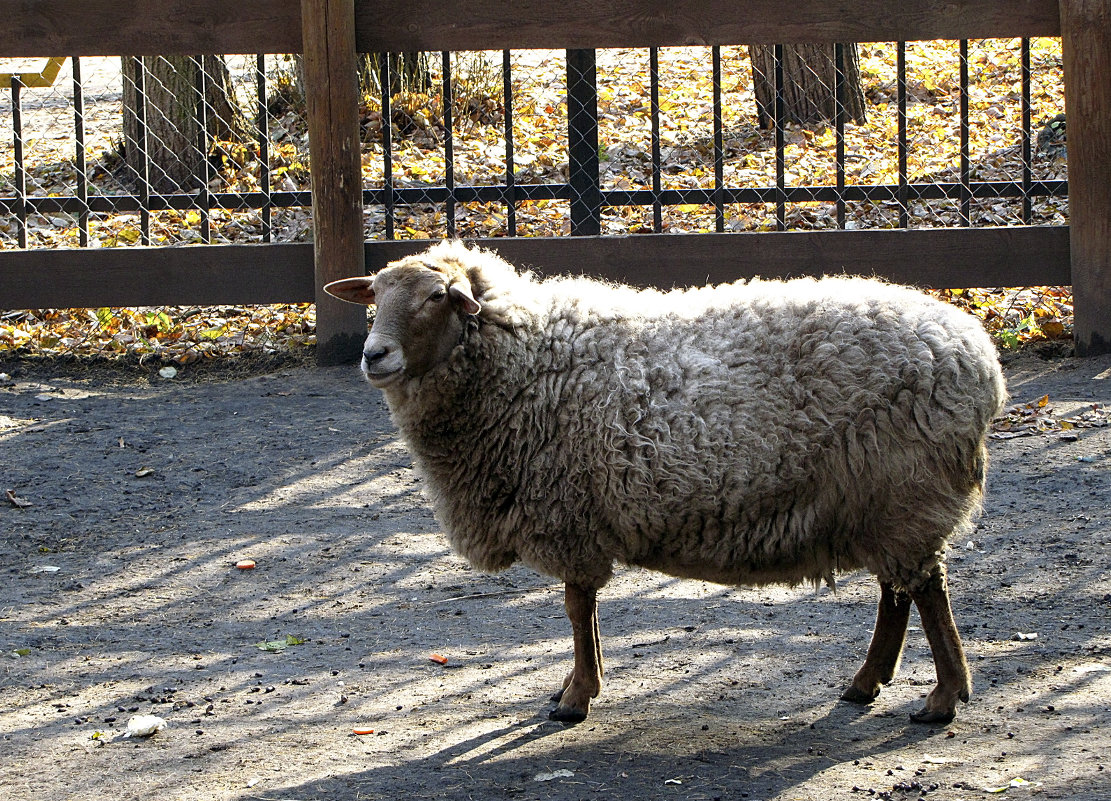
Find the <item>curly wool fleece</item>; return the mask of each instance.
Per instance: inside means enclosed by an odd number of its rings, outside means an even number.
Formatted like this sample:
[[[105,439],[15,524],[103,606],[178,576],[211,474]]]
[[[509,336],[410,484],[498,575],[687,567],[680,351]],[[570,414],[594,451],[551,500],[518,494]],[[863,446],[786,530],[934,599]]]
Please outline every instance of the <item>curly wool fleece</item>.
[[[500,570],[519,560],[541,572],[584,587],[602,587],[617,562],[733,585],[830,580],[835,571],[864,567],[899,588],[917,589],[941,562],[946,539],[966,526],[980,505],[986,465],[985,434],[1006,390],[994,347],[975,318],[915,291],[859,277],[746,282],[662,293],[578,278],[533,279],[490,253],[446,242],[421,255],[416,263],[468,283],[482,307],[448,360],[423,376],[386,389],[387,403],[424,477],[437,514],[454,548],[480,569]]]

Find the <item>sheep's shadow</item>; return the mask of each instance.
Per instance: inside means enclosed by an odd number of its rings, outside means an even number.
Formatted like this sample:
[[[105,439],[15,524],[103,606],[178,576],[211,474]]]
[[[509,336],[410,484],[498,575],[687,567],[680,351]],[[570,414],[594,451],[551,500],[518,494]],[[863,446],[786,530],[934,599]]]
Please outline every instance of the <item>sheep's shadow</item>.
[[[625,798],[646,788],[673,789],[685,798],[770,797],[804,784],[833,765],[849,763],[883,763],[886,754],[945,735],[939,730],[906,722],[894,725],[891,715],[869,715],[866,709],[840,701],[806,724],[785,725],[769,718],[742,720],[692,714],[689,707],[666,705],[652,709],[650,720],[630,702],[608,709],[604,720],[596,716],[574,726],[550,722],[539,716],[495,728],[403,762],[268,791],[267,799],[327,798],[336,801],[392,796],[403,786],[413,797],[459,798],[542,798],[546,799]],[[876,770],[876,778],[891,784],[898,780]],[[705,728],[719,728],[719,737],[706,736]]]

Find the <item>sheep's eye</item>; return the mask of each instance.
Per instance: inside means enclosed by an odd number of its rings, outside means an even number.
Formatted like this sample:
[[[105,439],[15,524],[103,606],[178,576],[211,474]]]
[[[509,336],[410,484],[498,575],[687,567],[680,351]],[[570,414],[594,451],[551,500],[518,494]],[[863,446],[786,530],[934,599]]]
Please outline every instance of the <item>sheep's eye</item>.
[[[436,290],[429,296],[429,300],[435,302],[441,301],[445,298],[447,294],[446,290],[441,288]]]

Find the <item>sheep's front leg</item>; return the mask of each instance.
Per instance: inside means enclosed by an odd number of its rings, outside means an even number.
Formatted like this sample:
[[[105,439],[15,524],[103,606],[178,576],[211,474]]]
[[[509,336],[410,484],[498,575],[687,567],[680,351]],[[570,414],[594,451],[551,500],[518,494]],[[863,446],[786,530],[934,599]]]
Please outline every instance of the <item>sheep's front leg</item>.
[[[589,712],[590,700],[600,694],[603,665],[595,589],[567,583],[565,587],[565,605],[567,614],[572,626],[574,647],[574,666],[563,687],[553,698],[559,705],[549,713],[550,719],[568,722],[578,722],[584,720]]]
[[[938,683],[928,696],[924,709],[911,715],[911,719],[916,722],[933,724],[949,723],[954,717],[957,700],[968,702],[971,690],[971,677],[959,635],[951,611],[944,566],[938,566],[924,587],[911,593],[914,602],[918,608],[924,631],[933,654]]]
[[[891,682],[896,673],[904,645],[912,599],[908,593],[895,590],[891,583],[880,581],[881,593],[873,637],[863,666],[858,670],[851,684],[841,696],[842,700],[860,704],[868,704],[875,700],[882,686]]]

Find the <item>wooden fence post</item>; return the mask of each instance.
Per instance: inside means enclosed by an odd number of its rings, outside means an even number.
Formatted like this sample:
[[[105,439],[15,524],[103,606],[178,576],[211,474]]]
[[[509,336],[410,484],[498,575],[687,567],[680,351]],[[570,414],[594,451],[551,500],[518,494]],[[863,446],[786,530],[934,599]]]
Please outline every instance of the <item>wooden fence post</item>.
[[[354,25],[354,0],[302,0],[302,28],[312,187],[317,331],[317,363],[326,366],[352,362],[357,358],[367,331],[365,308],[334,299],[321,289],[326,282],[364,273],[361,158],[358,119],[358,93]]]
[[[1070,244],[1074,307],[1074,339],[1078,356],[1088,356],[1111,352],[1111,157],[1111,79],[1111,5],[1105,0],[1059,0],[1066,90]]]

